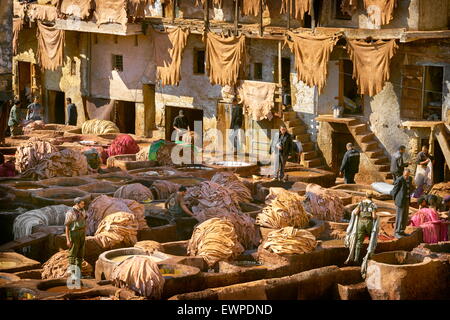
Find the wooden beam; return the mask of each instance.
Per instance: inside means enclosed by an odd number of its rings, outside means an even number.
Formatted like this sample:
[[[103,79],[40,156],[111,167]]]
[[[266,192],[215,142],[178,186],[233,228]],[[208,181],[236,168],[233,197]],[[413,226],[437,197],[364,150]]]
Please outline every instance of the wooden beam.
[[[311,10],[310,8],[311,16],[311,27],[313,31],[315,28],[316,23],[315,18],[314,4],[314,0],[310,0],[310,6]]]
[[[171,17],[172,21],[174,21],[176,17],[176,10],[177,4],[177,0],[172,0],[172,10],[171,14],[172,13]]]
[[[290,15],[291,17],[290,13],[291,9],[290,4],[291,6],[291,0],[288,0],[287,3],[287,28],[289,31],[290,27]]]
[[[279,106],[278,111],[281,118],[282,112],[282,43],[280,40],[278,43],[278,78],[279,90],[279,94],[281,98],[281,101],[278,106]]]
[[[259,0],[259,35],[262,36],[263,36],[263,9],[262,0]]]
[[[239,11],[239,0],[233,0],[235,1],[234,22],[234,35],[237,36],[238,34],[238,29]]]
[[[204,22],[205,32],[208,28],[209,30],[209,16],[210,0],[206,0],[206,2],[204,10]]]

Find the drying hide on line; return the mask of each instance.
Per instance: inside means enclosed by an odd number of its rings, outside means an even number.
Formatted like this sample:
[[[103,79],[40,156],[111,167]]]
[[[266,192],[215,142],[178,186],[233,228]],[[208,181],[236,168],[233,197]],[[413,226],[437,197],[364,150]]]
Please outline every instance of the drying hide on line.
[[[127,3],[127,13],[130,18],[131,16],[133,23],[136,19],[140,19],[145,18],[145,9],[148,5],[149,4],[154,5],[153,0],[128,0]]]
[[[19,34],[23,27],[23,19],[19,18],[13,18],[13,41],[12,45],[13,49],[13,53],[15,56],[18,52]]]
[[[113,198],[105,195],[102,195],[97,197],[91,202],[87,211],[87,217],[86,222],[87,228],[86,233],[90,235],[94,234],[96,231],[100,222],[107,216],[116,212],[124,212],[133,213],[136,217],[138,224],[139,230],[148,228],[148,226],[144,216],[144,205],[140,204],[134,200]]]
[[[250,115],[251,119],[257,121],[265,119],[271,120],[273,117],[271,110],[274,106],[274,95],[276,84],[267,82],[244,80],[246,81],[241,81],[240,85],[238,88],[238,93],[242,100],[244,108],[244,112]]]
[[[112,274],[112,280],[115,286],[122,288],[128,288],[132,290],[137,294],[141,296],[144,296],[150,299],[160,299],[163,291],[165,280],[159,269],[158,264],[153,261],[149,258],[144,256],[133,256],[126,259],[114,267]]]
[[[206,68],[212,85],[217,84],[223,86],[228,85],[232,86],[236,84],[240,73],[244,69],[246,53],[245,44],[245,36],[242,35],[238,37],[233,36],[229,37],[222,37],[211,32],[206,33]]]
[[[61,250],[55,254],[47,261],[42,265],[42,279],[46,280],[55,279],[68,278],[70,277],[69,262],[69,254],[68,250]],[[91,277],[93,273],[93,268],[87,261],[83,261],[81,267],[81,275],[87,278]]]
[[[290,2],[290,15],[296,19],[301,20],[303,20],[304,15],[307,11],[310,15],[311,10],[310,1],[311,0],[282,0],[281,13],[283,14],[287,13],[288,9],[288,1]]]
[[[161,80],[161,86],[170,85],[178,85],[181,79],[181,60],[184,49],[187,43],[187,39],[189,34],[189,30],[178,27],[178,28],[173,29],[163,32],[150,28],[150,38],[152,45],[154,59],[156,66],[156,80]]]
[[[90,11],[92,8],[92,0],[61,0],[58,5],[58,12],[63,14],[67,16],[71,16],[83,20],[89,17],[90,15]]]
[[[223,0],[212,0],[211,2],[215,7],[222,8],[223,6]],[[205,6],[205,0],[196,0],[195,3],[196,6]]]
[[[317,245],[317,241],[313,234],[306,230],[298,229],[291,226],[269,232],[267,240],[263,244],[263,248],[277,254],[299,254],[311,252],[314,250]]]
[[[243,16],[247,16],[251,15],[255,16],[259,16],[260,12],[260,2],[264,0],[243,0],[242,2],[241,13]]]
[[[397,0],[364,0],[364,5],[367,11],[368,16],[371,23],[378,26],[387,24],[393,19],[393,15],[394,9],[397,5]]]
[[[210,268],[213,266],[219,261],[223,261],[234,258],[243,252],[244,249],[238,240],[233,224],[229,221],[225,219],[216,218],[212,218],[196,226],[194,230],[191,238],[188,243],[187,250],[189,256],[202,256]]]
[[[282,188],[270,188],[269,194],[266,199],[266,205],[263,209],[262,212],[257,215],[256,222],[259,225],[264,227],[277,229],[290,226],[298,228],[304,228],[309,226],[309,218],[302,205],[302,197],[296,193],[288,191]]]
[[[49,27],[38,21],[37,24],[37,32],[38,48],[37,52],[38,58],[43,69],[54,70],[63,65],[64,51],[65,34],[64,30],[59,30],[54,27]]]
[[[373,43],[368,43],[361,40],[347,40],[347,49],[354,66],[353,71],[353,78],[356,80],[360,94],[366,94],[370,96],[374,96],[382,90],[386,81],[388,81],[390,76],[390,60],[394,55],[398,46],[394,39],[387,41],[379,40]]]
[[[27,15],[30,19],[32,21],[45,21],[52,22],[56,20],[57,16],[57,11],[56,7],[48,5],[34,4],[32,4],[28,6],[27,11]]]
[[[108,23],[116,23],[120,24],[124,26],[126,25],[128,20],[127,15],[127,0],[95,0],[95,7],[94,16],[96,20],[97,25]]]
[[[89,119],[107,120],[110,121],[111,119],[112,112],[114,108],[115,100],[102,99],[100,98],[86,97],[86,107]]]
[[[325,85],[327,77],[327,68],[330,55],[338,39],[336,36],[318,36],[310,35],[305,33],[301,34],[295,34],[291,32],[287,32],[292,41],[286,40],[295,57],[295,62],[298,79],[311,87],[317,86],[320,93]]]

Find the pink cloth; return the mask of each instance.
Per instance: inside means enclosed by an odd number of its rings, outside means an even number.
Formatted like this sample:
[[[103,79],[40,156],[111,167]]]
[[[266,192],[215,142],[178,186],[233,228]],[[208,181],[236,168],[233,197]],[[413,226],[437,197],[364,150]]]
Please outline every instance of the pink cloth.
[[[411,225],[422,228],[423,234],[423,241],[426,243],[436,243],[440,241],[447,241],[448,237],[448,228],[447,224],[443,221],[439,219],[437,212],[433,209],[429,208],[422,208],[413,215],[411,219]]]

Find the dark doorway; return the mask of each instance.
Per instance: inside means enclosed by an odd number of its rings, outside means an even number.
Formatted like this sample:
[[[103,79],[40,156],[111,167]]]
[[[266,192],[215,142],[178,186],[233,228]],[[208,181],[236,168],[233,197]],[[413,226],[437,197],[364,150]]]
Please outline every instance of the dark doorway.
[[[169,106],[165,106],[165,134],[166,140],[171,140],[171,135],[174,130],[173,126],[173,122],[176,116],[178,116],[180,110],[183,110],[188,122],[189,127],[192,132],[195,129],[194,124],[195,121],[201,121],[201,132],[203,132],[203,110],[196,109],[190,108],[185,108]]]
[[[438,141],[434,141],[434,155],[433,155],[435,160],[433,168],[433,182],[436,183],[444,182],[445,180],[445,167],[446,163],[445,158],[439,143]]]
[[[346,144],[350,142],[357,146],[356,142],[353,137],[350,133],[334,132],[332,134],[332,171],[338,173],[346,150]]]
[[[135,103],[127,101],[116,101],[115,112],[115,122],[119,129],[121,133],[128,133],[135,134],[135,123],[136,119],[135,114]]]
[[[18,80],[19,98],[21,102],[22,107],[27,106],[31,101],[31,63],[27,62],[19,61],[18,64]]]
[[[66,119],[65,110],[65,93],[60,91],[47,90],[48,96],[48,118],[51,123],[64,124]]]
[[[282,58],[282,79],[285,79],[289,84],[290,82],[290,71],[291,67],[290,62],[290,58]]]

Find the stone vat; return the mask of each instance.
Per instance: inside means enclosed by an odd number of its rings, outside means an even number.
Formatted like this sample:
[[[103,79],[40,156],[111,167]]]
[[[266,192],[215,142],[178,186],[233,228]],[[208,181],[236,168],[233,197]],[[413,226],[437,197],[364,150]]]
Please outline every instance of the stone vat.
[[[37,205],[43,206],[63,204],[69,206],[73,206],[75,198],[79,197],[88,204],[91,199],[91,194],[88,193],[77,188],[69,187],[59,187],[57,188],[49,188],[41,190],[35,191],[32,195],[32,202]]]

